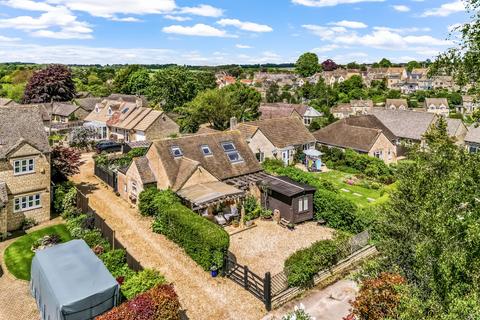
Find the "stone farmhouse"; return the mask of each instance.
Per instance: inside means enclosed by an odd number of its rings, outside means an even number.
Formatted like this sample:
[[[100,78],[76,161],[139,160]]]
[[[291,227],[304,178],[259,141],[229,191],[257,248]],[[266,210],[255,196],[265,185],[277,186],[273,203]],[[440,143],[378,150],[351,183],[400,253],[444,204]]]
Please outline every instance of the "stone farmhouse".
[[[50,148],[47,134],[44,128],[38,106],[27,106],[0,107],[0,157],[0,234],[20,228],[23,220],[30,217],[37,222],[42,222],[50,219],[50,204],[51,194],[50,183],[51,179],[50,164]]]

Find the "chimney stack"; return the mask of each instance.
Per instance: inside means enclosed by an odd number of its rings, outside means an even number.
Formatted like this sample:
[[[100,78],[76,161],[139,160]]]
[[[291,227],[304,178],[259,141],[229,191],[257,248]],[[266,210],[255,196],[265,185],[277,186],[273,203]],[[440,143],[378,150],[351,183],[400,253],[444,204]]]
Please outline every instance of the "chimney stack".
[[[236,130],[237,126],[237,118],[235,117],[231,117],[230,120],[230,130]]]

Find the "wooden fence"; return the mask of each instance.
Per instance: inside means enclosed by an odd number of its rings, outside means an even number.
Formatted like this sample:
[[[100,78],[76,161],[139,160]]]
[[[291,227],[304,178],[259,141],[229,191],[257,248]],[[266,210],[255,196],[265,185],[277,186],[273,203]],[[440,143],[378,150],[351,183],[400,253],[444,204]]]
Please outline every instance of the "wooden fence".
[[[134,258],[127,249],[115,236],[115,230],[111,228],[101,216],[94,210],[90,207],[88,202],[88,198],[77,187],[77,208],[88,215],[94,218],[94,223],[95,227],[99,229],[103,237],[109,242],[113,249],[122,249],[126,251],[126,257],[127,263],[130,268],[135,271],[139,271],[143,270],[143,268],[139,261]]]
[[[264,303],[267,310],[270,311],[271,309],[271,289],[270,272],[267,272],[263,278],[260,276],[249,270],[248,266],[244,266],[237,263],[232,254],[229,252],[225,260],[224,270],[225,276],[240,285],[246,290],[253,294],[253,295]]]
[[[113,188],[114,192],[118,192],[117,174],[116,172],[108,170],[100,166],[98,166],[95,162],[94,169],[94,174],[104,182],[108,185]]]
[[[301,287],[291,287],[288,282],[288,277],[285,270],[273,276],[268,272],[262,277],[249,270],[248,266],[244,266],[237,263],[232,253],[229,252],[225,262],[224,270],[225,276],[243,287],[264,303],[267,310],[269,311],[282,305],[296,297],[306,290]],[[312,285],[326,284],[328,280],[340,275],[357,265],[363,260],[376,254],[377,252],[375,247],[368,244],[370,238],[368,232],[365,231],[352,237],[348,243],[346,250],[350,255],[327,270],[320,271],[312,280]]]

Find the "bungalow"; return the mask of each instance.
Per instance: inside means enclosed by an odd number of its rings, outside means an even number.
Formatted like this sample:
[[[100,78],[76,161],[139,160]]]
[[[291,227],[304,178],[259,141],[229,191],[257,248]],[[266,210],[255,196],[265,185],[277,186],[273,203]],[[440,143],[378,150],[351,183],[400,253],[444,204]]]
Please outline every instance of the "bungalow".
[[[352,109],[352,113],[356,115],[365,114],[369,113],[373,108],[373,101],[371,100],[351,100],[350,102]]]
[[[310,125],[314,119],[321,117],[323,114],[312,107],[302,104],[273,103],[262,103],[259,108],[260,114],[260,120],[271,119],[275,118],[288,117],[295,117],[301,119],[306,126]]]
[[[337,106],[331,108],[331,112],[334,117],[338,119],[341,119],[346,118],[352,115],[353,115],[353,113],[352,108],[350,103],[343,103],[336,105]]]
[[[118,140],[127,142],[160,139],[179,132],[179,126],[162,111],[152,109],[144,106],[147,103],[142,99],[136,96],[134,101],[127,96],[115,95],[111,95],[110,97],[95,105],[94,109],[85,119],[85,125],[96,129],[98,133],[97,140],[109,139]]]
[[[408,108],[408,103],[406,99],[386,99],[385,108],[385,109],[394,110],[407,110]]]
[[[438,119],[439,116],[433,113],[413,111],[373,109],[371,113],[373,115],[387,128],[397,137],[397,146],[402,142],[409,143],[414,142],[423,144],[424,140],[423,136]],[[457,144],[463,144],[467,129],[461,120],[447,118],[447,128],[449,136],[456,139]]]
[[[270,158],[281,159],[287,165],[293,163],[295,153],[299,150],[305,150],[314,148],[316,140],[314,136],[308,131],[303,122],[295,118],[290,117],[286,118],[276,118],[236,124],[232,123],[232,129],[239,130],[247,141],[248,145],[259,161],[263,162],[265,158]]]
[[[120,196],[133,204],[137,202],[138,194],[148,186],[155,186],[161,190],[170,189],[174,191],[197,211],[203,210],[205,214],[212,214],[217,205],[234,205],[236,201],[245,195],[244,191],[226,183],[227,180],[260,174],[262,168],[249,148],[239,131],[228,131],[203,134],[199,134],[172,139],[157,140],[153,141],[145,156],[134,160],[128,169],[118,174],[118,187]]]
[[[80,120],[84,120],[88,116],[89,112],[86,110],[75,104],[67,103],[55,102],[52,104],[51,115],[51,119],[52,123],[67,123],[71,121]]]
[[[397,162],[397,148],[395,144],[396,138],[391,131],[382,124],[375,116],[369,115],[363,115],[340,120],[325,127],[313,133],[318,143],[323,146],[332,147],[343,149],[349,149],[381,159],[388,164]]]
[[[449,114],[449,107],[448,102],[446,98],[426,98],[425,101],[425,110],[430,113],[432,113],[443,116],[448,116]]]

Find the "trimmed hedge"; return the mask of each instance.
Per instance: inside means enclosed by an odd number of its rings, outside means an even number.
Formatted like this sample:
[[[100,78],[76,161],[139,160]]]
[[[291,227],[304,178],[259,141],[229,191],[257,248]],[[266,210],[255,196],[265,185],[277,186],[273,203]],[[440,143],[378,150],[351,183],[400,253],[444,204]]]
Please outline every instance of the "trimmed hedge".
[[[96,320],[170,320],[181,320],[180,314],[181,306],[177,294],[176,294],[172,285],[158,285],[151,289],[126,302],[104,314],[96,318]]]
[[[156,197],[150,197],[152,203],[144,206],[151,206],[153,204],[157,209],[157,214],[152,226],[153,231],[164,235],[169,239],[181,246],[189,256],[205,270],[207,271],[214,266],[218,268],[222,267],[224,263],[224,258],[227,253],[229,245],[229,238],[228,233],[219,226],[212,222],[202,217],[181,204],[171,191],[157,191]]]
[[[345,198],[338,194],[327,190],[317,189],[314,195],[315,218],[318,220],[322,219],[326,221],[328,226],[343,231],[355,233],[360,232],[364,229],[363,223],[358,219],[358,207],[350,200]]]
[[[313,243],[310,247],[300,250],[294,253],[285,261],[284,266],[288,281],[289,286],[294,286],[306,287],[312,285],[314,276],[319,272],[333,266],[341,259],[347,256],[345,248],[346,248],[347,237],[343,234],[332,240],[324,240]]]
[[[166,282],[165,278],[157,271],[149,269],[144,269],[144,270],[137,272],[126,278],[121,286],[121,290],[125,297],[129,300],[146,291],[156,286],[156,285],[165,284]]]

